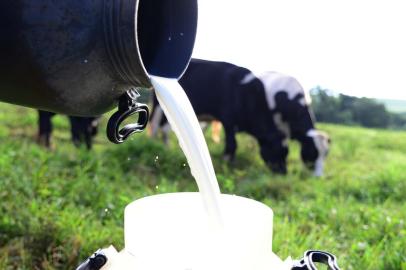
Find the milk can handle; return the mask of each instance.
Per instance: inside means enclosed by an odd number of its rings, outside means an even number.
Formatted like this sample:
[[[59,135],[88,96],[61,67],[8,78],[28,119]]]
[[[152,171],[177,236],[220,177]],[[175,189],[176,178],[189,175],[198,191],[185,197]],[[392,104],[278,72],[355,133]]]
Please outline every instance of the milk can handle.
[[[293,267],[292,270],[317,270],[317,268],[314,263],[316,262],[321,263],[322,263],[328,266],[328,270],[340,270],[339,266],[337,265],[337,261],[336,257],[332,254],[327,252],[315,250],[309,250],[304,253],[304,258],[299,261],[295,262]]]
[[[110,141],[116,144],[123,143],[131,134],[142,132],[145,128],[148,122],[149,116],[149,110],[147,105],[140,103],[136,101],[139,96],[138,92],[134,89],[130,89],[119,99],[118,111],[113,114],[110,118],[107,125],[107,136]],[[129,117],[138,113],[138,122],[129,124],[120,129],[120,125]]]
[[[98,251],[97,251],[90,257],[79,266],[75,269],[78,270],[98,270],[102,268],[107,262],[107,258],[106,256],[100,248]]]

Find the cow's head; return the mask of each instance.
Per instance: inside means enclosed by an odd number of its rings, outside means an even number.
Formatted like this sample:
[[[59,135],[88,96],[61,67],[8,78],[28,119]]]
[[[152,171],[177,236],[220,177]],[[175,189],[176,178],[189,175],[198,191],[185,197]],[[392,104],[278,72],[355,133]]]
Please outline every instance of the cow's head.
[[[314,129],[310,129],[306,134],[306,135],[301,141],[301,156],[304,163],[308,168],[314,171],[314,175],[319,177],[323,175],[324,163],[326,157],[329,151],[330,140],[329,136],[325,133],[321,131]]]

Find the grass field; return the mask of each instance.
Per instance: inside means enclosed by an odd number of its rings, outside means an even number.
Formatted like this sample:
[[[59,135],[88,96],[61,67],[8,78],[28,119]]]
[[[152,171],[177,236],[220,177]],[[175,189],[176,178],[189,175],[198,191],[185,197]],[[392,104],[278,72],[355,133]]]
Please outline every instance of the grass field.
[[[99,248],[113,244],[120,250],[123,246],[123,210],[126,204],[138,198],[159,193],[179,191],[196,191],[196,186],[190,174],[184,157],[173,138],[168,149],[159,141],[150,139],[144,134],[134,136],[132,140],[119,146],[108,143],[104,134],[104,124],[96,140],[95,149],[91,152],[75,148],[69,141],[69,127],[66,117],[60,116],[55,117],[55,150],[49,151],[35,144],[36,124],[36,112],[32,110],[0,104],[0,269],[74,269],[78,263]],[[289,174],[284,177],[272,175],[264,165],[258,154],[256,143],[250,136],[238,135],[238,154],[236,164],[228,165],[221,160],[222,146],[208,141],[222,191],[260,200],[274,209],[274,233],[273,250],[281,257],[300,258],[306,249],[320,249],[330,251],[337,255],[342,269],[406,269],[406,132],[388,131],[320,124],[320,128],[330,133],[333,142],[324,177],[317,180],[304,170],[298,157],[298,145],[292,142],[289,158]]]

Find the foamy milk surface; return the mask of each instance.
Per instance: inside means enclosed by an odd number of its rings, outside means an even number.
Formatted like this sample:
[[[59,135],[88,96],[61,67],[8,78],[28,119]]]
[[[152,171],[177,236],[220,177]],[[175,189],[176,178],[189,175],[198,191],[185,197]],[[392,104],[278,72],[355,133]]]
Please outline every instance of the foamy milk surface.
[[[152,76],[151,81],[156,93],[158,101],[166,116],[179,141],[180,146],[186,157],[192,174],[196,181],[209,217],[209,221],[211,225],[218,229],[222,229],[222,222],[218,196],[221,194],[206,142],[198,121],[197,117],[189,100],[186,94],[176,79],[171,79]]]

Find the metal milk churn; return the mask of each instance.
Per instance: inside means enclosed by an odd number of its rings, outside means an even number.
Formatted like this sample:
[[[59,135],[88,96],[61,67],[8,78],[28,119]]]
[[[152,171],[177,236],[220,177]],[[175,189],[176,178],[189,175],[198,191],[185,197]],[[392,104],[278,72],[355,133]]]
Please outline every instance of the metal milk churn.
[[[120,98],[124,99],[122,103],[135,98],[134,93],[128,90],[139,88],[151,88],[149,76],[153,75],[172,78],[179,78],[186,68],[191,56],[196,34],[197,20],[197,0],[191,0],[33,0],[0,0],[0,101],[76,116],[94,116],[107,112],[119,103]]]

